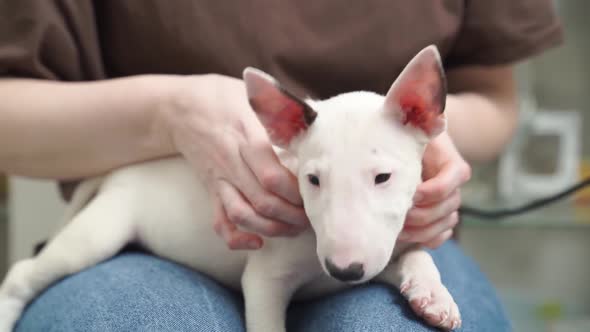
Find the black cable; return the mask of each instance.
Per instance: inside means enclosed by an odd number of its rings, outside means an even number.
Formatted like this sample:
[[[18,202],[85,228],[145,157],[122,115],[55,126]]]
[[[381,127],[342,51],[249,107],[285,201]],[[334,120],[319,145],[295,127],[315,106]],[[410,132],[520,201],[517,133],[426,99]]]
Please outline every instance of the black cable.
[[[590,185],[590,178],[587,178],[582,181],[556,194],[536,200],[519,207],[494,210],[482,210],[466,206],[461,206],[458,212],[462,215],[469,215],[483,219],[494,219],[494,221],[510,216],[521,214],[548,205],[564,198]]]

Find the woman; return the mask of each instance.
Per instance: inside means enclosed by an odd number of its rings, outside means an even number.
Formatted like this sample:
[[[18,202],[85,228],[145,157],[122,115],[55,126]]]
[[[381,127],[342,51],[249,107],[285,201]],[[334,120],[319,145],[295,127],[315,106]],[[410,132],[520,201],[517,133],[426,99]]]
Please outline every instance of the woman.
[[[562,40],[561,30],[549,0],[450,1],[285,1],[229,2],[205,0],[181,1],[0,0],[0,101],[0,169],[10,174],[59,180],[66,198],[69,185],[79,179],[127,164],[178,154],[184,155],[206,181],[218,212],[213,226],[230,248],[256,250],[260,245],[260,235],[279,235],[294,231],[284,220],[306,220],[293,176],[277,163],[265,133],[246,103],[244,84],[237,78],[245,66],[254,66],[266,71],[300,95],[322,98],[350,90],[371,90],[383,94],[411,57],[427,44],[437,44],[447,71],[449,90],[446,111],[450,122],[449,135],[440,136],[428,146],[424,160],[424,182],[418,189],[402,240],[422,243],[431,249],[444,281],[460,307],[465,331],[503,331],[511,328],[490,284],[453,241],[448,241],[458,220],[459,190],[469,177],[468,161],[486,161],[498,155],[512,135],[516,122],[516,93],[511,71],[514,63],[557,45]],[[154,330],[243,331],[241,298],[200,274],[141,253],[128,251],[106,262],[56,284],[29,306],[16,331],[67,331]],[[431,329],[414,317],[399,293],[374,283],[309,303],[291,305],[288,328],[293,331],[423,331]],[[247,230],[226,216],[227,206],[239,206],[249,218]]]

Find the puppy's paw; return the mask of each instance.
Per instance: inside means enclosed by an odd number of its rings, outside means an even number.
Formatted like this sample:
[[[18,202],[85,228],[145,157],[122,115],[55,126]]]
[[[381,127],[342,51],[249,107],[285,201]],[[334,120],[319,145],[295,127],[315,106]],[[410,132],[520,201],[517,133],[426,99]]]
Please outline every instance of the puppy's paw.
[[[445,286],[439,281],[414,277],[401,284],[400,291],[408,300],[414,312],[419,316],[426,320],[430,325],[439,327],[445,330],[453,330],[461,327],[461,319],[459,310],[457,305]]]

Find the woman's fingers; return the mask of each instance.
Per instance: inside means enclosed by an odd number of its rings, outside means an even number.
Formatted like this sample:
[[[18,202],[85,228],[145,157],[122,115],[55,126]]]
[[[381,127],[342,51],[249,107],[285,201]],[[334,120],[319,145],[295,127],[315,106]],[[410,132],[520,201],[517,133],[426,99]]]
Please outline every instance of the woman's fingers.
[[[219,195],[223,204],[226,216],[230,223],[240,226],[250,231],[267,236],[290,236],[295,235],[302,231],[302,227],[298,227],[272,220],[258,214],[244,198],[237,189],[227,182],[223,181],[219,181],[218,188]]]
[[[452,230],[458,222],[458,210],[461,204],[460,189],[471,177],[471,167],[462,157],[455,147],[452,140],[447,133],[443,133],[429,143],[424,153],[422,173],[424,182],[419,185],[414,196],[414,206],[408,213],[404,228],[398,237],[400,241],[414,242],[431,246],[438,246],[452,235]]]
[[[214,195],[215,198],[213,202],[214,214],[214,229],[219,236],[223,238],[229,248],[233,250],[246,249],[258,249],[262,247],[263,241],[261,237],[255,234],[241,231],[235,225],[230,222],[226,214],[222,203],[218,196]]]
[[[278,192],[282,195],[288,196],[295,201],[297,196],[300,203],[300,199],[296,181],[291,173],[279,163],[277,158],[271,149],[258,155],[248,147],[244,147],[244,152],[241,153],[245,160],[246,164],[237,169],[236,181],[233,181],[257,214],[271,220],[278,221],[288,224],[302,227],[306,227],[309,223],[308,219],[302,206],[293,204],[275,193]]]
[[[399,241],[410,242],[424,243],[434,238],[438,235],[454,228],[457,224],[459,220],[458,213],[454,212],[446,217],[445,217],[426,226],[420,227],[406,227],[398,237]]]
[[[290,203],[298,206],[302,206],[302,200],[298,188],[297,178],[286,168],[281,164],[270,143],[261,141],[263,142],[252,142],[241,147],[240,152],[241,156],[249,168],[256,177],[261,185],[265,190],[278,196]]]
[[[443,243],[451,238],[453,234],[453,229],[450,229],[436,236],[432,239],[424,243],[425,246],[431,248],[431,249],[435,249],[442,245]]]
[[[303,208],[295,206],[277,196],[264,190],[255,179],[251,175],[242,177],[238,187],[240,191],[244,196],[246,200],[253,210],[259,215],[271,220],[281,222],[287,225],[291,225],[301,227],[306,227],[309,223],[307,217]]]
[[[442,201],[429,206],[415,207],[408,212],[406,219],[406,225],[411,226],[424,226],[443,218],[458,210],[461,204],[461,198],[460,191],[457,189]]]
[[[414,202],[416,206],[420,206],[432,204],[442,200],[466,182],[470,176],[469,166],[462,162],[450,162],[443,166],[438,174],[432,178],[427,180],[418,186],[416,193],[414,196]]]

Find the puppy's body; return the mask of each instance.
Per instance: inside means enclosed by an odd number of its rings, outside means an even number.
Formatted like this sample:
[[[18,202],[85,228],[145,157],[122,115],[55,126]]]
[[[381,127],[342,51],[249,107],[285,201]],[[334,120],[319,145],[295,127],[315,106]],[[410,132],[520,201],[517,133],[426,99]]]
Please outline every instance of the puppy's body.
[[[266,238],[262,249],[253,251],[231,251],[214,231],[212,206],[205,187],[191,167],[181,157],[147,162],[114,170],[102,177],[86,180],[77,189],[67,213],[65,226],[36,257],[19,262],[10,271],[0,288],[0,332],[9,332],[30,300],[59,279],[87,268],[113,256],[127,244],[134,242],[157,255],[185,265],[208,275],[225,285],[244,293],[248,332],[285,332],[285,311],[290,299],[316,297],[369,280],[378,280],[398,288],[408,299],[414,311],[431,324],[451,329],[460,325],[459,311],[450,294],[441,282],[439,273],[430,256],[420,248],[394,245],[420,180],[422,154],[428,139],[445,129],[440,94],[445,92],[438,53],[431,47],[418,54],[385,97],[365,92],[343,94],[325,101],[305,103],[283,92],[272,79],[257,71],[245,71],[245,79],[250,101],[277,148],[280,159],[297,177],[306,212],[313,227],[294,238]]]
[[[187,162],[180,158],[171,158],[130,166],[113,173],[103,179],[87,181],[84,185],[91,187],[98,186],[98,194],[111,195],[113,202],[128,201],[138,201],[142,204],[132,203],[126,206],[127,213],[134,216],[135,222],[129,219],[113,220],[113,232],[123,232],[131,235],[124,244],[131,242],[137,243],[150,252],[205,273],[226,286],[236,290],[241,290],[241,277],[249,257],[259,256],[267,262],[266,274],[278,276],[301,275],[311,283],[308,287],[315,290],[313,296],[320,296],[326,292],[350,286],[324,274],[315,252],[316,245],[314,231],[310,229],[295,237],[273,238],[265,238],[264,247],[256,251],[230,250],[214,231],[212,214],[206,189]],[[112,223],[107,221],[102,227],[108,227]]]

